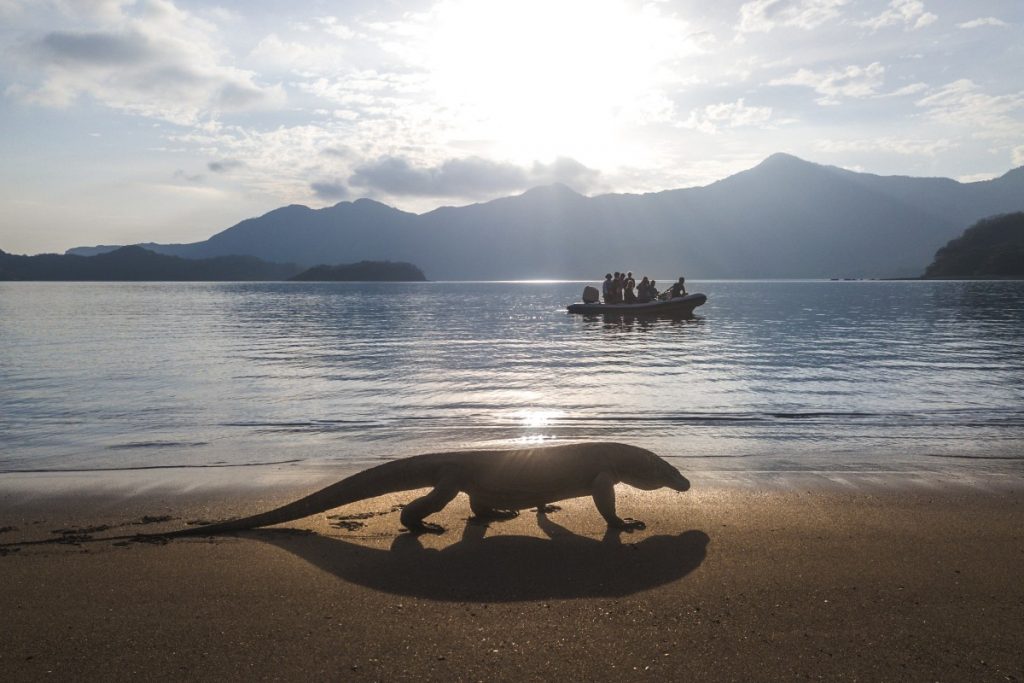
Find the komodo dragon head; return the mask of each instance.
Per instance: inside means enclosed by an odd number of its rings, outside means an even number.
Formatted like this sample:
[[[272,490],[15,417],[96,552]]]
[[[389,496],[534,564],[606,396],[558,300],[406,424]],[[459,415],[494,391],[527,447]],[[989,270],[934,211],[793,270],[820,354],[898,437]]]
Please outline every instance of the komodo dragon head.
[[[628,458],[623,459],[616,468],[619,480],[628,485],[643,490],[653,490],[664,487],[670,488],[677,491],[684,492],[690,488],[690,482],[674,466],[655,454],[644,449],[635,448]]]

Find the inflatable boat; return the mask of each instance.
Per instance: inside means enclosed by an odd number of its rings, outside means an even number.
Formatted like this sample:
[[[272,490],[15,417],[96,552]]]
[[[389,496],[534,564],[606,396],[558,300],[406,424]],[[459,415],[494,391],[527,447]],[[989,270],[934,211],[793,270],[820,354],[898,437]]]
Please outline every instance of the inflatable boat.
[[[594,314],[612,313],[617,314],[644,314],[687,315],[691,314],[695,308],[705,303],[707,299],[706,295],[699,293],[692,293],[681,297],[677,297],[666,300],[660,300],[643,303],[628,303],[615,304],[593,303],[577,303],[569,305],[567,309],[569,313]]]

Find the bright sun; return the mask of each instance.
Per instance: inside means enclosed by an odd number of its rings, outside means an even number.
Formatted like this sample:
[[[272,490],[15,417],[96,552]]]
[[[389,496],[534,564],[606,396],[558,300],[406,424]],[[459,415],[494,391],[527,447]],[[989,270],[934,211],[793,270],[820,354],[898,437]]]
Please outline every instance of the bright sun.
[[[622,1],[524,0],[508,3],[461,0],[442,4],[436,11],[436,28],[430,38],[428,65],[436,95],[453,119],[457,133],[466,139],[491,141],[493,153],[509,159],[526,161],[564,156],[613,163],[624,154],[623,128],[660,120],[672,109],[659,87],[672,78],[672,60],[684,54],[687,38],[684,23],[649,9],[638,9]]]

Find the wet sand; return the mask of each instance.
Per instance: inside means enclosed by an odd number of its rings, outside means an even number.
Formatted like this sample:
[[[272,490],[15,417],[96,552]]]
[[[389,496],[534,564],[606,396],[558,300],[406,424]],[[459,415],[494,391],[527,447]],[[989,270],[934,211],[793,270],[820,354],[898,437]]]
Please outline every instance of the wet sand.
[[[93,679],[402,680],[748,680],[818,678],[852,680],[1024,680],[1024,479],[1003,477],[998,486],[898,479],[739,481],[694,477],[694,489],[685,494],[619,489],[619,514],[646,520],[646,531],[609,535],[589,499],[569,501],[548,516],[525,512],[517,519],[485,526],[469,522],[468,502],[462,495],[434,519],[449,529],[444,535],[414,537],[399,531],[397,506],[412,499],[413,493],[382,497],[272,529],[166,543],[88,542],[88,537],[178,529],[183,523],[246,514],[286,501],[305,485],[227,490],[51,495],[0,487],[0,676],[4,681]],[[40,538],[63,539],[54,545],[16,546],[11,543]]]

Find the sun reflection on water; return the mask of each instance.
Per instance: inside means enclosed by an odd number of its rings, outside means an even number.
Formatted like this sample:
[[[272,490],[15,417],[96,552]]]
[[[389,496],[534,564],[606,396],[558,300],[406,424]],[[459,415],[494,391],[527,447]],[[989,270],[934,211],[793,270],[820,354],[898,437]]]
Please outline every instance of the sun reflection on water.
[[[530,429],[542,429],[550,426],[559,419],[567,416],[566,411],[546,409],[525,409],[513,413],[513,417],[518,421],[523,428]]]

